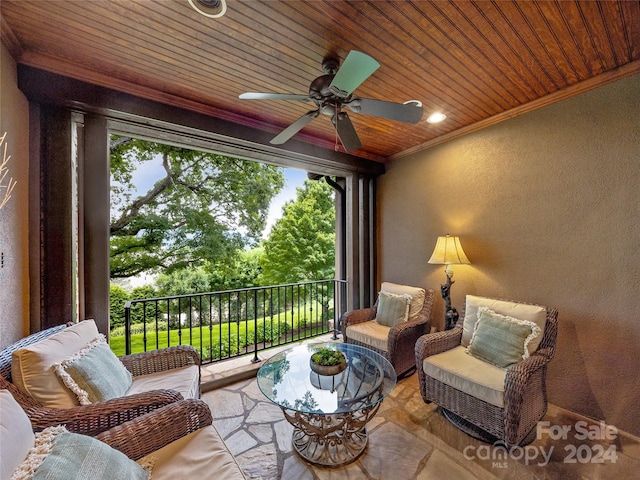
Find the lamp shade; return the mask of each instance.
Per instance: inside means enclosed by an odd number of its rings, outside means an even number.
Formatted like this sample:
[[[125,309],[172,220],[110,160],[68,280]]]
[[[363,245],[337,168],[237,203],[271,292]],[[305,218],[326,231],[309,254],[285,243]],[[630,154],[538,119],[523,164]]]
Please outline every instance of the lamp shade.
[[[451,236],[447,234],[446,236],[439,236],[435,248],[431,257],[427,262],[431,264],[444,264],[448,265],[453,264],[470,264],[470,262],[461,246],[461,244],[458,236]]]

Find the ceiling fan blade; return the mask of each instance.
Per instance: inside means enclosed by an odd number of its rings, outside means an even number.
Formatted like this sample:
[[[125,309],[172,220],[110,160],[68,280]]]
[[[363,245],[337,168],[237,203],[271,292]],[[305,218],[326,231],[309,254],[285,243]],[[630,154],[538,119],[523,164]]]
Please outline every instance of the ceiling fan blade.
[[[314,119],[318,117],[320,110],[318,109],[316,110],[310,111],[305,114],[299,118],[293,123],[286,128],[279,134],[270,141],[271,144],[279,145],[284,143],[288,140]]]
[[[345,104],[354,112],[413,124],[419,122],[423,114],[423,108],[413,103],[403,104],[378,100],[362,98],[356,98]]]
[[[351,50],[342,65],[338,70],[329,87],[332,93],[337,96],[342,98],[346,98],[361,84],[372,74],[379,68],[380,64],[373,58],[363,53]]]
[[[288,100],[309,101],[310,99],[308,95],[292,94],[267,93],[247,92],[240,95],[239,96],[240,99],[246,99],[269,100]]]
[[[338,112],[332,119],[336,129],[339,138],[344,147],[347,152],[357,150],[362,146],[361,142],[353,125],[347,114],[344,112]]]

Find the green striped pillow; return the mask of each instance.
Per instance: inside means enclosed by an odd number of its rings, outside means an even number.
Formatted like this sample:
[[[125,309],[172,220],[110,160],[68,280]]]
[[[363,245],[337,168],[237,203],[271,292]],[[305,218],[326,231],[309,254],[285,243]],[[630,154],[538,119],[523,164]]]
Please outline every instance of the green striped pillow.
[[[132,384],[132,375],[110,349],[103,335],[101,335],[78,352],[55,366],[56,373],[67,387],[77,396],[81,405],[86,405],[124,396]]]
[[[400,323],[407,321],[411,302],[411,298],[408,294],[398,295],[381,291],[379,294],[376,316],[376,321],[380,324],[388,327],[392,327]]]
[[[92,437],[69,432],[62,425],[48,428],[36,434],[34,447],[29,451],[26,458],[12,474],[11,480],[25,480],[29,479],[38,480],[95,480],[106,479],[148,480],[150,476],[150,469],[145,468],[114,448]]]
[[[486,307],[479,307],[478,312],[478,320],[475,325],[473,335],[467,350],[469,354],[502,368],[506,369],[529,357],[528,344],[541,333],[541,329],[533,322],[519,319],[499,314]]]

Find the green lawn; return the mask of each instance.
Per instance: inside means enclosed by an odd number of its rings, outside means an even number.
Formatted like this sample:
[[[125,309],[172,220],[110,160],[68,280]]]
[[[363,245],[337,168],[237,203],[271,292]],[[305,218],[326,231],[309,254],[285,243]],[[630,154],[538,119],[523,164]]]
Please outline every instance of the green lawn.
[[[183,327],[181,337],[178,329],[171,329],[170,333],[165,330],[160,331],[156,334],[154,325],[147,328],[147,350],[183,344],[191,345],[199,351],[204,361],[234,356],[243,350],[247,344],[253,344],[256,322],[251,320],[213,325],[211,329],[207,326],[194,326],[191,330]],[[286,338],[281,342],[296,340],[301,336],[297,331],[302,327],[311,328],[312,332],[326,331],[328,322],[315,318],[315,311],[309,307],[306,312],[301,312],[300,317],[297,313],[289,313],[278,316],[257,319],[259,349],[263,341],[277,345],[279,337]],[[125,355],[125,336],[110,335],[110,347],[117,356]],[[145,352],[143,333],[137,333],[131,335],[131,353]]]

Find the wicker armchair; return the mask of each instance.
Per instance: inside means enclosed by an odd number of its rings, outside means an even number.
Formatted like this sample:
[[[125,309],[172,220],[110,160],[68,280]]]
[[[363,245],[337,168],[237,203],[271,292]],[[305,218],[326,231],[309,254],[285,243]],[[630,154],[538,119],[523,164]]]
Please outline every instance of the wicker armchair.
[[[467,325],[460,321],[455,328],[422,336],[415,345],[415,358],[418,371],[421,395],[426,404],[433,402],[441,407],[446,418],[459,428],[474,437],[489,443],[500,441],[509,446],[525,445],[535,439],[537,422],[543,417],[547,409],[546,378],[547,365],[555,353],[558,311],[554,308],[534,306],[540,308],[543,326],[542,337],[536,350],[526,359],[505,370],[503,385],[498,385],[496,390],[502,402],[501,406],[491,403],[435,378],[424,372],[431,366],[426,363],[436,364],[439,355],[442,366],[442,355],[451,354],[457,349],[467,349],[460,344],[463,339],[463,327],[467,333]],[[472,355],[458,355],[459,362],[474,361]],[[449,375],[460,373],[460,366],[451,367]],[[511,312],[501,312],[499,307],[494,310],[501,315],[509,315]],[[469,297],[467,297],[466,313],[469,309]],[[512,305],[530,305],[520,303],[508,302]],[[506,301],[493,301],[497,304]],[[465,311],[462,316],[466,321]],[[448,383],[453,383],[448,376]]]
[[[176,391],[168,389],[161,389],[134,394],[93,404],[60,409],[43,407],[37,400],[21,391],[11,381],[11,369],[12,353],[19,349],[33,344],[63,330],[68,325],[60,325],[33,334],[7,347],[0,352],[0,388],[8,390],[28,415],[34,430],[38,431],[50,426],[63,424],[70,431],[93,436],[112,427],[182,399],[182,395]],[[135,376],[164,371],[188,365],[199,365],[199,358],[194,348],[186,346],[182,346],[120,357],[125,367]]]
[[[212,416],[208,405],[201,400],[189,399],[191,400],[182,400],[161,408],[153,412],[111,428],[97,435],[97,439],[115,448],[134,460],[138,460],[187,435],[212,424]]]
[[[377,314],[378,300],[372,307],[350,311],[344,314],[341,320],[341,325],[344,342],[363,346],[377,352],[387,358],[394,368],[398,377],[408,376],[416,369],[414,350],[417,339],[429,331],[434,297],[434,291],[429,289],[424,291],[424,301],[418,314],[404,322],[388,328],[372,323],[372,335],[359,335],[357,340],[348,334],[354,330],[348,328],[358,325],[362,326],[366,322],[374,322]],[[374,337],[381,335],[386,336],[386,341],[377,341]]]

